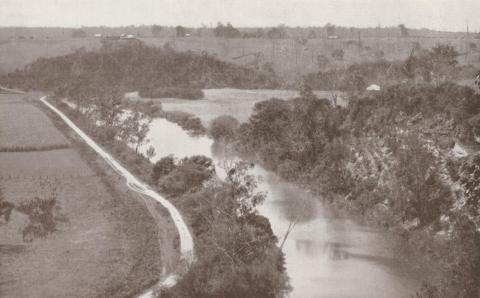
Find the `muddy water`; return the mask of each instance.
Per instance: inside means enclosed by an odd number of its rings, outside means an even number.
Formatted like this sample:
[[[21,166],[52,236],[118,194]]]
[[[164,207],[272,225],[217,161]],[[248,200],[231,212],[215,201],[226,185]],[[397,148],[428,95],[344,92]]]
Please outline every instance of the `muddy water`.
[[[274,232],[281,242],[292,221],[295,225],[285,242],[283,249],[286,256],[287,269],[293,288],[291,296],[304,298],[323,297],[327,298],[366,297],[411,297],[419,284],[418,269],[411,265],[406,265],[403,258],[394,253],[393,245],[388,242],[384,231],[363,226],[349,219],[336,216],[323,207],[318,198],[313,198],[306,192],[280,179],[275,175],[257,167],[255,173],[262,176],[261,188],[269,193],[266,200],[259,210],[262,214],[269,218]],[[145,150],[150,145],[154,146],[156,153],[154,160],[173,153],[177,158],[200,154],[211,157],[218,161],[212,152],[212,140],[206,137],[191,137],[177,125],[162,119],[154,119],[148,137],[152,142],[141,150]],[[296,203],[292,204],[294,198]]]

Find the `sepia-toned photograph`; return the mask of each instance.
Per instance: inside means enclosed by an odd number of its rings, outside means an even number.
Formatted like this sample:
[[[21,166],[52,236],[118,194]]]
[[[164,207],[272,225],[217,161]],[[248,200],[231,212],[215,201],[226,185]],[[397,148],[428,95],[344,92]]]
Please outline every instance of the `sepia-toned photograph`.
[[[480,0],[0,0],[0,298],[480,298]]]

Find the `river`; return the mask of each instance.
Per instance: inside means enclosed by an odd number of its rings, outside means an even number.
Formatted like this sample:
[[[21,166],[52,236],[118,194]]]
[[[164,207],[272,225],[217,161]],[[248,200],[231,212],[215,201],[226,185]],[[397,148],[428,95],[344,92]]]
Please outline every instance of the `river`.
[[[268,192],[266,200],[259,209],[260,213],[269,219],[273,230],[279,239],[280,244],[292,220],[297,223],[288,237],[283,247],[286,258],[286,266],[293,290],[290,297],[308,298],[385,297],[399,298],[412,296],[419,285],[420,278],[418,266],[405,264],[404,258],[399,256],[385,231],[361,225],[353,220],[336,215],[323,206],[318,198],[314,198],[307,192],[256,166],[255,172],[263,177],[259,188]],[[179,158],[199,154],[211,157],[218,163],[218,158],[212,151],[213,141],[207,137],[192,137],[179,126],[164,119],[154,119],[151,125],[149,135],[150,143],[140,149],[144,151],[151,145],[155,148],[156,154],[151,161],[155,161],[171,153]],[[300,208],[301,216],[297,216]],[[294,198],[297,203],[292,204]]]

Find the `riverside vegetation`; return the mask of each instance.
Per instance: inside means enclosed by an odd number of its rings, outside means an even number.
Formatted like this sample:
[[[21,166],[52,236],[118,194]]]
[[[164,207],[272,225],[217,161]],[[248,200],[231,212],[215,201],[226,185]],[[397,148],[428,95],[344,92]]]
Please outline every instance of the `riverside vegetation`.
[[[408,84],[393,86],[378,94],[353,96],[346,108],[333,106],[329,100],[317,98],[306,85],[299,97],[286,101],[273,98],[256,104],[250,120],[240,125],[234,118],[222,116],[212,121],[210,133],[218,142],[224,143],[243,156],[259,162],[265,167],[289,181],[302,185],[339,209],[356,214],[397,234],[418,251],[443,266],[441,281],[426,280],[424,287],[417,292],[417,297],[478,297],[480,270],[479,164],[480,98],[472,89],[447,83],[435,87],[430,85],[418,86]],[[460,144],[467,146],[474,152],[466,156],[455,156],[452,149]]]
[[[328,100],[315,97],[311,87],[322,87],[324,74],[307,75],[299,97],[288,100],[271,99],[257,103],[249,120],[242,124],[231,117],[223,116],[214,120],[209,131],[210,135],[242,155],[319,195],[339,209],[357,214],[402,236],[405,240],[443,268],[441,280],[427,280],[416,297],[478,297],[480,264],[479,169],[478,139],[480,134],[480,97],[470,88],[451,83],[447,75],[458,69],[455,61],[457,53],[447,46],[439,46],[428,52],[407,59],[391,67],[404,74],[391,77],[387,87],[379,93],[365,93],[363,88],[385,71],[384,64],[371,68],[368,63],[353,67],[361,70],[352,77],[343,77],[341,89],[349,92],[349,105],[340,107]],[[255,208],[263,199],[263,195],[255,190],[256,182],[249,173],[249,163],[233,163],[225,167],[227,175],[225,181],[218,180],[211,159],[199,156],[178,160],[172,157],[162,158],[153,168],[147,158],[136,153],[122,137],[121,112],[123,107],[120,93],[158,85],[144,71],[154,72],[161,88],[174,86],[201,87],[210,86],[211,79],[222,86],[237,87],[276,86],[277,78],[272,74],[259,73],[217,61],[211,57],[150,48],[137,43],[123,48],[105,49],[97,53],[79,53],[51,59],[41,59],[25,69],[2,77],[0,81],[11,87],[36,88],[54,91],[59,99],[67,97],[77,103],[78,109],[69,111],[75,122],[122,161],[134,173],[166,195],[186,214],[196,240],[198,260],[183,276],[175,287],[161,293],[168,297],[272,297],[285,295],[289,289],[281,251],[266,219],[256,214]],[[455,154],[453,148],[464,146],[474,153],[462,155]],[[142,61],[160,61],[160,71],[156,72]],[[148,111],[150,106],[138,104],[136,108]],[[56,105],[67,111],[68,107],[59,100]],[[168,64],[176,73],[164,72]],[[187,76],[193,70],[197,70],[195,76]],[[105,63],[103,67],[96,66],[98,61]],[[334,75],[328,81],[338,81]],[[106,125],[95,125],[97,120]]]

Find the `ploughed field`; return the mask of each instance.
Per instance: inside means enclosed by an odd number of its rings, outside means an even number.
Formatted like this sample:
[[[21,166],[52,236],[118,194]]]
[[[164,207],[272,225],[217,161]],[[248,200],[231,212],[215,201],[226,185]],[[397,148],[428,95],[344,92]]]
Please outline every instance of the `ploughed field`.
[[[0,146],[3,150],[0,154],[0,198],[17,205],[37,197],[44,198],[55,196],[57,212],[63,217],[52,234],[27,241],[22,237],[22,231],[29,222],[28,216],[14,210],[8,222],[0,220],[0,297],[131,297],[156,281],[161,273],[160,248],[161,226],[168,228],[171,224],[166,216],[153,218],[143,200],[126,188],[122,179],[110,170],[106,164],[66,129],[61,129],[61,122],[47,116],[46,111],[32,102],[24,99],[25,95],[0,94]]]

